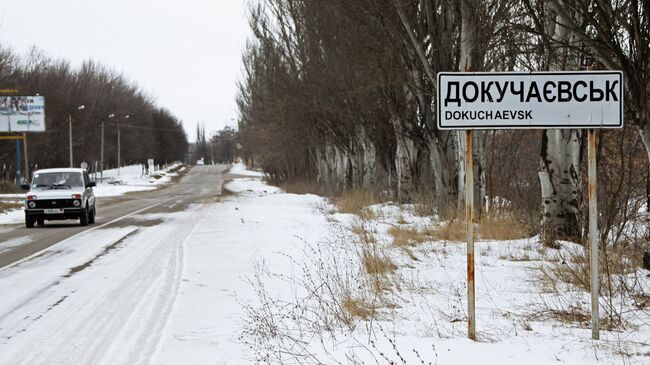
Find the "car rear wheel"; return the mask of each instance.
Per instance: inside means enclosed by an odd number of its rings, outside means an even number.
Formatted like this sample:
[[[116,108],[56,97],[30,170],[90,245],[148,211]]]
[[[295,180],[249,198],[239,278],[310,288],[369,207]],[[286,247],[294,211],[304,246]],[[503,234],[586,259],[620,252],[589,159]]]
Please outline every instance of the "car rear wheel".
[[[83,226],[87,226],[88,224],[89,216],[88,211],[86,208],[82,208],[81,210],[80,219],[80,225]]]
[[[28,215],[27,216],[26,214],[25,219],[26,228],[33,228],[35,223],[35,218]]]

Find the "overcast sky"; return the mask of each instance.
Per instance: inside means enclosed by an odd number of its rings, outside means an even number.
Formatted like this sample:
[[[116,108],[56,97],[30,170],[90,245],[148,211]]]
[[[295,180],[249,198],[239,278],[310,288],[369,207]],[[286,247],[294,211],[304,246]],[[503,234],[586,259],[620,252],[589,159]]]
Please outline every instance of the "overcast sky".
[[[249,33],[245,15],[246,0],[175,0],[119,0],[101,1],[79,0],[19,0],[15,1],[1,0],[0,5],[0,44],[23,54],[34,45],[55,57],[68,59],[76,66],[86,59],[94,59],[123,73],[156,99],[159,105],[167,108],[183,121],[189,138],[194,140],[196,122],[205,122],[208,133],[228,125],[235,126],[237,114],[235,101],[236,83],[241,74],[241,53]]]

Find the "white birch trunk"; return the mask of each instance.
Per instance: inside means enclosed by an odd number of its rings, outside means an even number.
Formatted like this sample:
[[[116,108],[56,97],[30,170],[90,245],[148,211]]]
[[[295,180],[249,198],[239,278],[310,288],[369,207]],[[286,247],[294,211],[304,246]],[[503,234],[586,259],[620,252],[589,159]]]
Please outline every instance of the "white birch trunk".
[[[461,71],[478,71],[482,64],[482,52],[480,52],[482,45],[477,44],[478,34],[479,29],[478,25],[481,20],[478,15],[480,4],[478,0],[461,0],[461,29],[460,62],[459,67]],[[484,131],[474,131],[474,150],[473,152],[475,184],[474,189],[474,200],[476,204],[473,211],[477,212],[477,217],[481,216],[484,210],[486,197],[485,174],[486,154],[485,143],[486,139]],[[458,157],[458,179],[458,202],[457,207],[461,212],[464,208],[465,170],[465,151],[466,145],[465,132],[460,132],[458,138],[459,142]]]
[[[402,122],[394,118],[392,123],[396,138],[396,152],[395,159],[397,187],[397,191],[396,191],[398,200],[408,198],[408,194],[414,191],[415,161],[416,151],[414,142],[404,133]]]
[[[542,241],[549,243],[558,238],[563,239],[579,238],[580,230],[578,222],[579,202],[581,186],[580,171],[580,130],[545,130],[542,139],[542,147],[539,174],[542,196]],[[579,65],[579,57],[566,46],[548,50],[549,69],[554,71],[576,69]],[[557,9],[550,8],[550,20],[547,26],[548,35],[564,44],[575,43],[575,35],[572,30],[563,25],[568,23]]]
[[[463,192],[456,191],[458,180],[457,176],[458,158],[458,141],[457,143],[458,135],[457,131],[437,131],[437,134],[429,142],[429,154],[434,176],[435,188],[436,205],[440,208],[442,213],[450,213],[449,210],[455,210],[457,203],[457,194]]]

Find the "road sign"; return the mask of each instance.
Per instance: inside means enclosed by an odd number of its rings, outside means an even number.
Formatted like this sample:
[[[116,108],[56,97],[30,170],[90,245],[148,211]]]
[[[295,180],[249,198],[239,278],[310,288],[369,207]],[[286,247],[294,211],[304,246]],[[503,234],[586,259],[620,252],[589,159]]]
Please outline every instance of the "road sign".
[[[38,132],[45,131],[45,98],[42,96],[0,96],[0,132]]]
[[[522,129],[541,128],[545,129],[566,128],[619,128],[623,126],[623,73],[619,71],[585,71],[583,72],[532,72],[528,73],[506,72],[501,73],[483,72],[442,72],[438,74],[437,106],[438,128],[443,129]]]
[[[592,322],[592,339],[599,339],[599,266],[598,262],[599,244],[597,220],[596,137],[595,129],[610,128],[621,128],[623,124],[623,73],[619,71],[586,71],[582,72],[539,72],[521,73],[509,72],[499,73],[477,72],[442,72],[438,74],[437,105],[438,129],[466,130],[465,191],[467,238],[468,338],[476,340],[475,324],[474,253],[473,222],[473,129],[588,129],[589,224]]]

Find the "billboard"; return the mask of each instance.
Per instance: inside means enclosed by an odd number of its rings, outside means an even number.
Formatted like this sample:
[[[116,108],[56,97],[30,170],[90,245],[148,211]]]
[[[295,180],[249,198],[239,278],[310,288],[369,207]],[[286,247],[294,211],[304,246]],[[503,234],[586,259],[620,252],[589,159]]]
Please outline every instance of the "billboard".
[[[44,96],[0,96],[0,132],[40,132],[45,131],[45,100]]]
[[[558,129],[567,128],[619,128],[623,126],[623,73],[619,71],[582,71],[578,72],[531,72],[527,73],[513,72],[442,72],[438,74],[438,91],[437,100],[438,128],[443,129],[510,129],[533,128]]]

